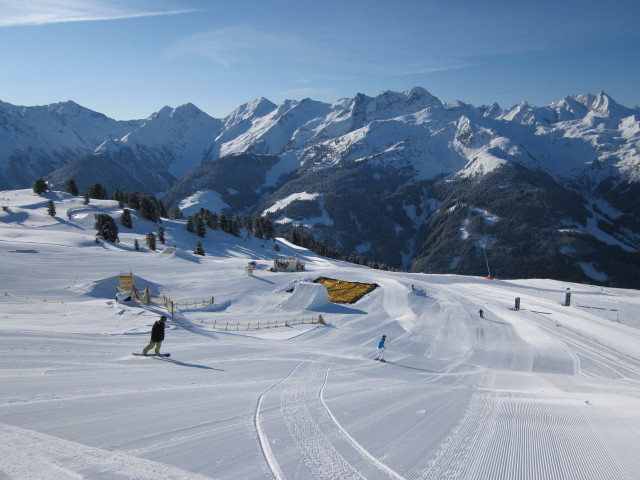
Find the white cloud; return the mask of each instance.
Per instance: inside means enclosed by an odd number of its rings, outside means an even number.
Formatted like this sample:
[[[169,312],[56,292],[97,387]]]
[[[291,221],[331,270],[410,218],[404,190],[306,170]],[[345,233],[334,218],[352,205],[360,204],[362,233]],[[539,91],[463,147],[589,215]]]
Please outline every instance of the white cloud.
[[[454,63],[450,62],[434,61],[434,63],[422,65],[406,65],[398,67],[392,67],[396,70],[389,73],[392,75],[403,76],[406,75],[417,75],[445,71],[455,70],[467,68],[474,65],[473,63]]]
[[[110,20],[187,13],[197,11],[186,9],[173,9],[157,10],[158,3],[148,4],[150,2],[109,0],[24,0],[19,1],[11,0],[0,0],[0,27],[28,25],[40,25],[57,23]]]
[[[166,51],[169,56],[176,57],[187,55],[196,55],[206,57],[227,68],[233,65],[253,62],[258,58],[282,59],[296,57],[300,59],[304,58],[303,52],[307,49],[301,40],[284,35],[265,32],[246,26],[234,26],[186,37],[177,42]]]

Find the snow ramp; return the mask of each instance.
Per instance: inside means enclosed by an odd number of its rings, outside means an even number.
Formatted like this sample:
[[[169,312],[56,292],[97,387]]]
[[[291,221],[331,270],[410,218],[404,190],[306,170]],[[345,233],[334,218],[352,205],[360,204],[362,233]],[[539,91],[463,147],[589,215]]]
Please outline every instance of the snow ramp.
[[[281,309],[289,311],[301,311],[305,310],[318,311],[326,311],[330,309],[332,305],[328,295],[327,289],[321,284],[306,282],[300,282],[295,287],[289,298],[281,304]]]

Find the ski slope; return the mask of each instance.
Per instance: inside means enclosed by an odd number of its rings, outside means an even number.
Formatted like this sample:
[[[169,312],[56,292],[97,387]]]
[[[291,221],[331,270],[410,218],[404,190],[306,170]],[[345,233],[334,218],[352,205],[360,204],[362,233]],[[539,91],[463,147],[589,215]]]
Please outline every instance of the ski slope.
[[[636,480],[640,469],[640,292],[544,280],[508,280],[386,272],[329,260],[278,239],[281,253],[299,256],[307,267],[304,272],[270,273],[275,253],[272,242],[234,237],[209,230],[202,241],[206,257],[191,255],[198,238],[184,230],[184,221],[163,220],[167,246],[178,248],[172,254],[133,249],[134,238],[144,245],[144,235],[157,227],[135,216],[133,231],[120,227],[120,244],[95,243],[94,212],[121,214],[115,202],[94,200],[85,207],[81,199],[52,191],[39,197],[28,190],[0,192],[0,243],[0,479],[9,479],[396,479],[517,479]],[[120,272],[133,272],[138,286],[183,302],[215,298],[214,305],[179,309],[169,321],[162,352],[171,352],[170,358],[132,356],[147,344],[152,323],[166,311],[161,305],[114,301]],[[353,305],[334,305],[312,280],[322,276],[380,286]],[[328,325],[300,325],[247,331],[213,329],[210,325],[308,318],[322,314]],[[387,364],[371,361],[380,335],[387,334]],[[55,200],[56,217],[46,215],[47,200]],[[563,306],[567,287],[572,293],[572,306]],[[249,261],[257,262],[252,276],[244,270]],[[515,297],[521,298],[521,311],[513,310]]]

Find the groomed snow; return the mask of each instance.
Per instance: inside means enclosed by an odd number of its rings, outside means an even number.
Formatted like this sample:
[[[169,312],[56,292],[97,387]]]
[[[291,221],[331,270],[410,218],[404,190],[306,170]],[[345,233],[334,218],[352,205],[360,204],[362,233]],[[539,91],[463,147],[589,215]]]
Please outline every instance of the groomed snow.
[[[300,273],[269,272],[275,253],[272,242],[240,239],[209,230],[202,241],[206,257],[191,255],[198,239],[184,229],[184,221],[163,220],[167,244],[181,254],[133,250],[134,238],[144,247],[144,235],[157,227],[135,216],[133,230],[120,227],[120,244],[95,243],[94,213],[106,212],[118,219],[117,202],[95,201],[84,207],[80,198],[53,192],[39,197],[28,190],[0,192],[0,245],[0,479],[396,479],[525,479],[636,480],[640,469],[640,292],[544,280],[489,280],[484,278],[385,272],[328,260],[279,239],[281,253],[300,257],[307,269]],[[171,358],[133,357],[148,343],[151,324],[166,311],[162,306],[115,302],[115,290],[120,272],[134,272],[137,286],[182,302],[215,299],[213,306],[180,309],[169,322],[163,349]],[[379,288],[352,305],[332,305],[312,280],[320,276],[377,284]],[[329,325],[299,325],[246,332],[211,328],[211,322],[273,321],[322,315]],[[386,365],[372,360],[378,337],[387,334]],[[55,200],[56,218],[46,215],[47,200]],[[252,276],[244,270],[250,260],[257,262]],[[515,297],[521,300],[521,311],[513,310]],[[563,305],[568,288],[572,305]]]

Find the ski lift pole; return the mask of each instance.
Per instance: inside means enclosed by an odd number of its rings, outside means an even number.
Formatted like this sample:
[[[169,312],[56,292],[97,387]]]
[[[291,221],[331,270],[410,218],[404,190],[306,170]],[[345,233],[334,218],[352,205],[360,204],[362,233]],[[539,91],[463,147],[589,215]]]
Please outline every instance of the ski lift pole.
[[[488,276],[490,279],[491,275],[488,260],[485,248],[482,246],[485,258],[486,266],[487,266]]]

